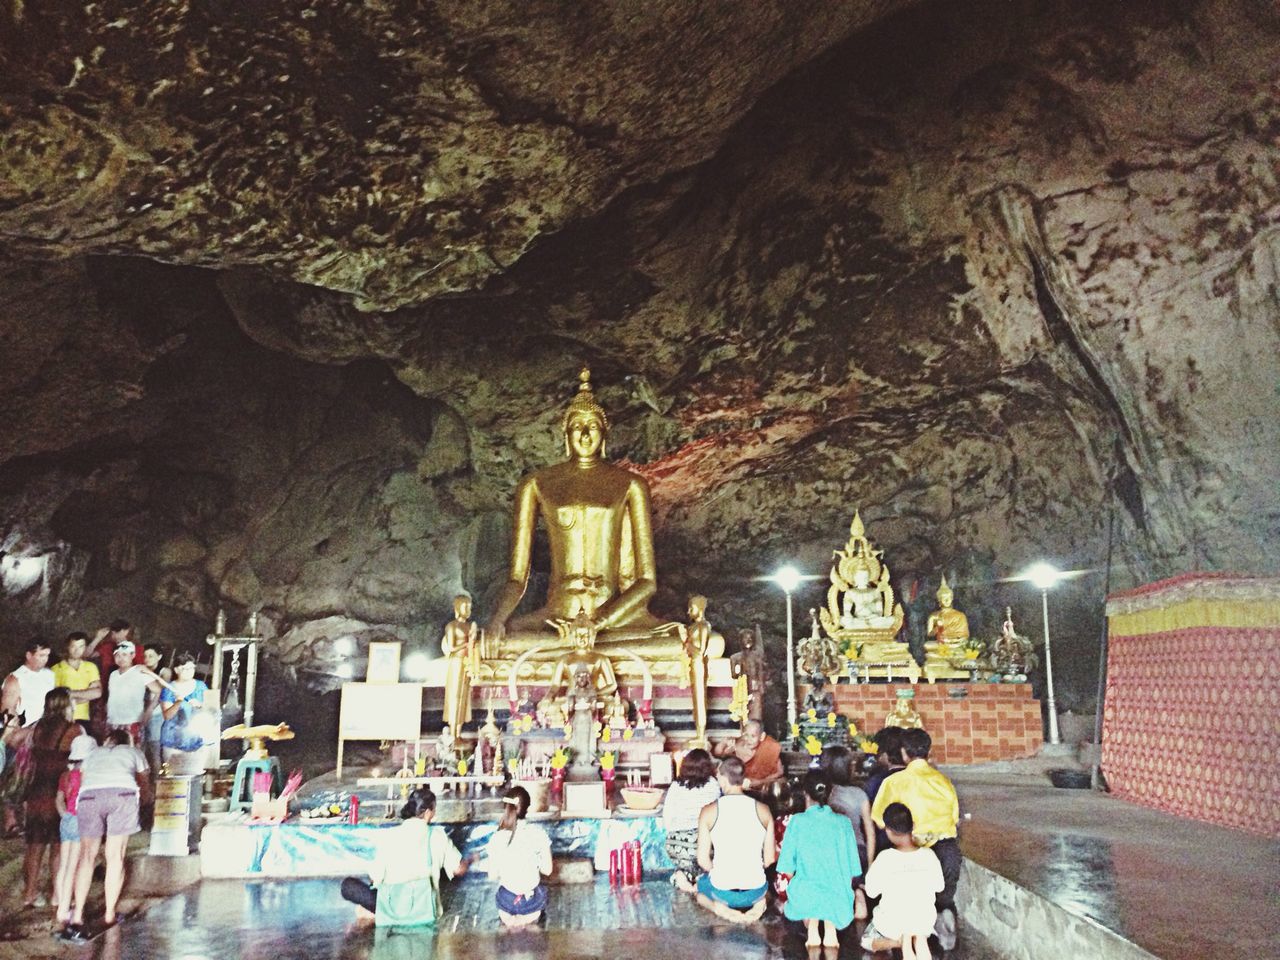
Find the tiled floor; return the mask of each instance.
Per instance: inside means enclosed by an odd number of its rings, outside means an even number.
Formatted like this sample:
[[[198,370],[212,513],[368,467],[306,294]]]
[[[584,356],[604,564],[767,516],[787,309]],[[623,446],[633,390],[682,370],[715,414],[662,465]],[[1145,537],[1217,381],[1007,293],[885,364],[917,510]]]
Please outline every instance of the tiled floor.
[[[651,880],[638,887],[612,890],[606,882],[553,888],[546,930],[500,932],[489,882],[477,876],[449,886],[445,900],[447,915],[436,933],[387,932],[353,924],[353,909],[338,898],[336,882],[320,880],[258,882],[208,881],[152,905],[145,913],[106,933],[89,948],[64,947],[47,938],[0,946],[13,948],[23,960],[76,957],[92,960],[400,960],[459,960],[500,956],[509,960],[576,960],[589,957],[616,957],[628,960],[670,960],[687,957],[703,960],[758,960],[822,956],[806,952],[799,937],[779,920],[742,928],[714,921],[662,880]],[[948,955],[954,960],[997,960],[981,941],[967,936],[962,946]],[[839,960],[864,956],[851,937]],[[831,951],[820,960],[837,960]]]
[[[1055,789],[1042,779],[998,776],[952,768],[963,809],[972,816],[962,824],[961,847],[967,857],[1056,903],[1069,912],[1101,924],[1165,960],[1200,960],[1221,956],[1241,956],[1264,960],[1280,957],[1280,843],[1267,838],[1176,817],[1090,791]]]

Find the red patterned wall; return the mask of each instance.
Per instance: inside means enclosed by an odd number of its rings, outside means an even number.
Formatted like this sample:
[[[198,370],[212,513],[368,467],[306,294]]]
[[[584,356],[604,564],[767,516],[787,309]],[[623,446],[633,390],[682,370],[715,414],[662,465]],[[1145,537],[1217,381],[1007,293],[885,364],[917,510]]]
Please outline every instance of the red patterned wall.
[[[933,740],[931,759],[938,763],[964,764],[1021,758],[1034,755],[1043,741],[1040,705],[1032,696],[1029,684],[954,683],[922,684],[915,685],[915,707]],[[870,734],[881,728],[896,702],[896,691],[907,686],[891,684],[839,684],[828,688],[835,695],[838,713],[854,720],[862,732]],[[801,685],[798,698],[802,701],[807,688]]]
[[[1102,762],[1110,788],[1115,795],[1178,815],[1272,836],[1280,836],[1280,625],[1258,625],[1260,611],[1275,607],[1254,590],[1254,602],[1239,592],[1219,594],[1214,604],[1214,587],[1227,581],[1181,577],[1112,599],[1108,607],[1110,629]],[[1263,584],[1257,579],[1239,578],[1236,583]],[[1219,624],[1194,625],[1189,617]]]

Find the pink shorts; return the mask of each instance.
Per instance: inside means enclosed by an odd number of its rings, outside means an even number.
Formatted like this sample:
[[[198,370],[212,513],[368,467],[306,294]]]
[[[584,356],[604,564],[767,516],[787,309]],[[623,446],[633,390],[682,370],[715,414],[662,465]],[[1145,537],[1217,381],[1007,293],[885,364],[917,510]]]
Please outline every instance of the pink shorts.
[[[139,795],[137,791],[118,789],[109,789],[82,793],[78,797],[77,817],[81,839],[99,839],[103,837],[128,836],[139,832]]]

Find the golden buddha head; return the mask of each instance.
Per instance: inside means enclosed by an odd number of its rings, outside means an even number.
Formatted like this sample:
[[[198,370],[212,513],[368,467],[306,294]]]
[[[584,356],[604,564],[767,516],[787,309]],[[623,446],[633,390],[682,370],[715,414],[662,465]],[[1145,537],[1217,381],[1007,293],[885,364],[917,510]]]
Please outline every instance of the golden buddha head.
[[[940,606],[944,609],[949,608],[952,604],[954,598],[952,588],[948,585],[945,575],[942,578],[941,584],[936,594]]]
[[[687,609],[688,615],[691,621],[698,622],[704,618],[707,604],[707,597],[700,595],[694,595],[689,597]]]
[[[605,444],[609,427],[608,420],[604,410],[595,400],[590,381],[590,371],[585,366],[579,374],[579,389],[566,409],[562,422],[567,455],[583,460],[591,460],[606,455]]]
[[[472,599],[469,595],[463,594],[458,594],[453,601],[453,607],[456,618],[460,620],[469,620],[472,610]]]

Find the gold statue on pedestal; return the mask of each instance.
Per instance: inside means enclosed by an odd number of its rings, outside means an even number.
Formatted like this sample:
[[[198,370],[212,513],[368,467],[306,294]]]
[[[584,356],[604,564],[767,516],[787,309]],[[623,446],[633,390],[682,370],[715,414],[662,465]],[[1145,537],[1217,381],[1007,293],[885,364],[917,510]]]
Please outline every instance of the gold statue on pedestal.
[[[690,621],[689,625],[678,624],[678,632],[683,644],[684,670],[681,686],[690,688],[693,702],[692,709],[695,730],[693,739],[688,742],[688,748],[706,748],[708,652],[712,645],[713,631],[705,616],[707,600],[704,596],[696,595],[689,598],[687,611]]]
[[[471,597],[460,593],[453,601],[455,618],[446,625],[441,641],[442,652],[448,661],[444,693],[445,697],[443,723],[456,733],[461,733],[464,724],[472,718],[471,695],[472,680],[478,674],[480,659],[480,635],[478,626],[471,620],[472,604]]]
[[[971,675],[975,661],[965,655],[970,635],[967,618],[963,612],[953,608],[954,594],[944,575],[936,595],[940,608],[929,615],[925,632],[930,639],[925,642],[925,653],[924,674],[929,681],[940,678],[967,678]]]
[[[592,392],[589,369],[581,370],[579,389],[562,418],[567,460],[523,477],[517,488],[509,576],[485,631],[498,658],[511,658],[536,646],[555,648],[555,639],[542,628],[546,621],[571,620],[589,604],[602,647],[621,643],[647,656],[679,657],[681,644],[672,624],[663,625],[647,611],[657,586],[648,485],[641,476],[604,460],[608,421]],[[546,604],[528,615],[512,617],[527,588],[535,530],[539,517],[549,534],[551,568]]]
[[[904,621],[903,607],[895,602],[888,566],[880,560],[884,551],[876,549],[867,537],[859,511],[855,511],[845,549],[835,551],[827,607],[820,611],[821,624],[828,636],[839,642],[847,658],[856,662],[867,676],[903,676],[916,666],[907,644],[896,640]]]

